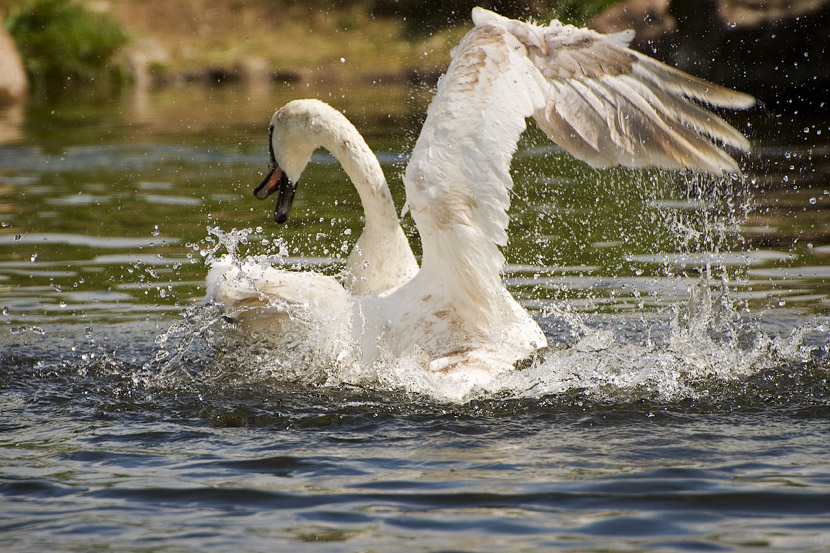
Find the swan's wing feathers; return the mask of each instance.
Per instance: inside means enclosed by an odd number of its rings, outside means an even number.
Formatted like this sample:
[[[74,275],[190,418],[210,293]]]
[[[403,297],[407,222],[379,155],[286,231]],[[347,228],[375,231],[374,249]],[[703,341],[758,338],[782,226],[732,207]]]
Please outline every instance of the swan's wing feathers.
[[[511,27],[522,25],[535,29],[537,35],[525,43],[529,58],[544,77],[544,103],[533,113],[537,123],[554,140],[575,156],[595,166],[642,166],[655,165],[667,168],[695,168],[718,174],[738,170],[737,164],[714,143],[724,144],[740,150],[749,150],[749,143],[740,133],[718,117],[689,99],[717,107],[748,108],[755,102],[753,98],[689,75],[627,48],[630,34],[606,35],[553,21],[548,27],[538,27],[513,21]]]
[[[750,95],[726,88],[684,72],[635,51],[630,51],[637,59],[637,63],[633,68],[638,77],[651,82],[659,86],[712,106],[735,109],[750,109],[755,103],[755,98]]]
[[[630,73],[636,60],[632,52],[617,44],[603,39],[602,35],[589,31],[568,26],[552,27],[545,30],[545,50],[533,49],[531,53],[531,59],[547,79],[594,79]]]
[[[684,110],[682,123],[671,123],[666,120],[682,101],[670,96],[660,98],[639,82],[626,76],[557,84],[557,96],[537,118],[539,125],[548,135],[574,154],[595,166],[618,165],[637,167],[654,166],[672,168],[692,167],[718,173],[724,170],[738,170],[734,160],[698,131],[704,125],[708,131],[719,132],[724,141],[738,146],[742,137],[724,122],[695,105],[681,106]]]
[[[549,137],[575,156],[595,166],[649,166],[702,169],[716,174],[738,170],[737,164],[718,144],[748,150],[749,144],[741,134],[695,101],[714,106],[747,108],[753,101],[751,97],[699,80],[628,49],[631,33],[606,35],[553,21],[546,27],[512,20],[476,7],[472,15],[476,25],[454,50],[452,62],[440,82],[404,177],[408,203],[422,238],[424,254],[419,278],[438,280],[461,314],[474,324],[484,321],[497,309],[503,258],[498,247],[505,244],[511,180],[510,163],[526,119],[531,116]]]
[[[539,87],[532,85],[539,73],[528,61],[526,49],[518,39],[501,26],[488,25],[475,28],[466,35],[457,48],[447,72],[439,83],[436,96],[429,108],[421,134],[415,146],[404,178],[409,208],[421,234],[424,252],[422,274],[438,273],[449,295],[456,300],[460,312],[485,313],[493,309],[490,302],[499,297],[501,268],[504,260],[498,246],[507,243],[509,191],[512,186],[510,163],[520,135],[525,129],[525,120],[541,100]]]

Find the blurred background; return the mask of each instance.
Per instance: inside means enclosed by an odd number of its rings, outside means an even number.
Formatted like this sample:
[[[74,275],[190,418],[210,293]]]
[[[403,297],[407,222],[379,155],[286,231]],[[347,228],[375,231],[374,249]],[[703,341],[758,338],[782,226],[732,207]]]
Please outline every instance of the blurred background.
[[[737,297],[757,307],[825,312],[829,289],[830,225],[827,218],[830,127],[827,120],[830,1],[822,0],[513,0],[0,0],[0,297],[8,322],[47,323],[79,316],[114,321],[160,311],[174,317],[180,306],[202,297],[205,268],[198,253],[213,247],[207,226],[256,229],[257,251],[272,251],[282,239],[292,246],[288,256],[337,270],[362,226],[359,199],[337,163],[320,153],[308,171],[308,183],[298,195],[291,224],[277,228],[270,219],[273,206],[253,200],[251,193],[267,163],[267,123],[275,109],[294,98],[317,97],[346,113],[380,157],[397,205],[403,202],[402,172],[438,78],[449,62],[450,50],[470,27],[470,9],[477,3],[508,16],[548,21],[553,17],[606,32],[635,28],[633,47],[702,77],[755,95],[761,102],[754,111],[722,114],[752,140],[754,153],[739,158],[746,178],[719,191],[710,185],[680,186],[675,176],[593,170],[557,150],[531,124],[514,162],[517,195],[511,213],[513,239],[508,249],[508,276],[527,306],[567,300],[585,310],[641,309],[644,296],[663,308],[686,295],[687,281],[716,267],[719,277],[742,288]],[[545,286],[535,276],[548,271],[567,273]],[[402,220],[416,251],[420,245],[410,217]]]
[[[6,104],[49,93],[71,93],[79,90],[111,93],[129,87],[156,87],[194,83],[213,85],[230,82],[373,81],[433,82],[447,65],[450,48],[469,27],[470,8],[479,4],[510,17],[533,18],[544,23],[552,18],[609,32],[633,27],[637,32],[633,47],[707,79],[752,92],[770,105],[800,103],[821,104],[830,89],[830,64],[823,61],[830,33],[830,2],[824,0],[503,0],[147,0],[0,0],[0,16],[4,28],[0,43],[0,103]]]

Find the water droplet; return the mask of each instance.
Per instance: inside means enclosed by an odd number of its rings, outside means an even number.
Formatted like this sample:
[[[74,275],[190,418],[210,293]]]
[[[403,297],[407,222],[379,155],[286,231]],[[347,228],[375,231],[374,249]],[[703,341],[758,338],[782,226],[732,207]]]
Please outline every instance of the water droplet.
[[[4,316],[8,316],[10,311],[8,307],[7,306],[3,309],[2,313]]]
[[[159,226],[155,224],[154,229],[151,234],[155,237],[159,236],[160,233]]]
[[[36,253],[32,254],[30,260],[32,263],[36,263],[37,261],[38,255],[39,254]]]
[[[817,201],[817,199],[816,197],[812,197],[808,200],[811,205],[815,205]]]

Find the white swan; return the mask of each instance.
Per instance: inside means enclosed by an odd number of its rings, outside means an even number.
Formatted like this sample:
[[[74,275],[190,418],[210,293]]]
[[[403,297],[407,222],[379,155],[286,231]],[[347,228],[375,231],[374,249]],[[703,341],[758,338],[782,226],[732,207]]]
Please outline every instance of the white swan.
[[[406,282],[417,272],[418,267],[405,235],[400,226],[393,201],[383,172],[376,157],[355,127],[338,111],[318,100],[297,100],[289,103],[274,114],[269,129],[270,133],[269,144],[271,161],[268,175],[254,193],[261,199],[279,190],[274,216],[276,221],[282,223],[287,219],[299,178],[315,150],[322,147],[330,151],[341,164],[357,189],[365,214],[364,228],[346,262],[347,287],[352,293],[378,295]]]
[[[503,287],[500,274],[505,260],[500,250],[507,242],[511,158],[529,116],[554,142],[593,166],[656,166],[668,168],[693,168],[719,174],[738,170],[738,165],[711,140],[746,151],[750,144],[737,130],[689,99],[715,106],[746,109],[754,103],[753,98],[692,77],[627,48],[631,32],[606,35],[553,21],[547,27],[511,20],[480,8],[473,9],[474,27],[454,50],[452,62],[440,83],[405,173],[406,200],[423,242],[422,268],[410,279],[413,267],[377,163],[351,125],[340,114],[316,101],[293,102],[273,115],[271,138],[272,171],[256,191],[259,198],[278,191],[275,219],[287,217],[296,183],[312,152],[320,144],[335,154],[357,186],[366,211],[366,230],[357,245],[350,292],[330,278],[312,273],[288,273],[252,263],[242,267],[215,266],[209,276],[209,294],[252,331],[275,336],[315,328],[315,336],[306,338],[329,359],[346,357],[367,367],[380,359],[416,354],[425,357],[433,371],[491,374],[506,370],[547,343],[543,331]]]

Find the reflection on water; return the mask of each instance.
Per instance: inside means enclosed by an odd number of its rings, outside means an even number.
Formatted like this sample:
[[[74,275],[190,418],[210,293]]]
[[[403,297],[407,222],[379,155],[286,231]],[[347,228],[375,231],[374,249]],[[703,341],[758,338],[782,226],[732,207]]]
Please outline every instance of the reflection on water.
[[[19,103],[12,104],[14,105],[0,107],[0,145],[13,143],[22,139],[23,135],[21,128],[24,120],[24,110],[23,105]]]

